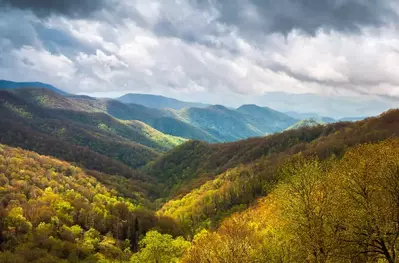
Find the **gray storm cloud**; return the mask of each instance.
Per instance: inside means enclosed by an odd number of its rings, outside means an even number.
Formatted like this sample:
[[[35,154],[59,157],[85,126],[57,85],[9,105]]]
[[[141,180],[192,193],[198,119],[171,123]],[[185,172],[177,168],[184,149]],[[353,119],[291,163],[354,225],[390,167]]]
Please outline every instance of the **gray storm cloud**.
[[[73,17],[87,17],[92,13],[99,10],[109,7],[109,2],[105,0],[0,0],[0,8],[14,8],[24,10],[30,10],[34,13],[40,17],[47,16],[53,14],[63,15]]]
[[[301,93],[375,95],[385,94],[394,98],[399,97],[398,59],[399,33],[397,26],[399,5],[396,0],[123,0],[74,0],[64,1],[0,0],[0,78],[22,81],[37,81],[48,82],[68,91],[77,93],[114,92],[151,92],[167,95],[172,93],[181,94],[195,94],[214,103],[220,103],[220,98],[231,97],[232,103],[241,103],[244,96],[258,96],[266,92],[279,91],[297,94]]]
[[[261,30],[263,33],[278,32],[286,34],[294,29],[299,29],[307,33],[312,34],[320,28],[342,31],[357,31],[364,26],[380,26],[391,21],[398,16],[392,9],[389,2],[385,0],[278,0],[233,0],[229,1],[221,0],[198,0],[194,2],[203,8],[216,7],[220,12],[220,20],[229,24],[236,25],[240,28],[247,31],[257,31]]]

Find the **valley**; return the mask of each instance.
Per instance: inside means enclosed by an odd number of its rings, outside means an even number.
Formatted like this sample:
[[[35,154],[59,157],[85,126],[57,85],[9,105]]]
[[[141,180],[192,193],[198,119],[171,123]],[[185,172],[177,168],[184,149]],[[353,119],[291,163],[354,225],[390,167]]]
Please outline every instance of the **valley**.
[[[396,208],[398,154],[399,110],[393,110],[354,122],[334,121],[326,117],[298,119],[270,108],[250,104],[234,109],[219,105],[185,104],[164,97],[156,99],[156,104],[170,107],[149,108],[152,95],[145,96],[144,105],[134,103],[144,95],[115,99],[99,98],[65,93],[36,84],[18,86],[14,84],[0,90],[0,262],[33,262],[35,257],[47,262],[181,262],[187,263],[224,262],[344,262],[349,257],[359,262],[366,260],[394,260],[397,247],[391,233],[397,233]],[[358,206],[356,202],[367,202],[367,206]],[[383,246],[391,248],[382,252]]]

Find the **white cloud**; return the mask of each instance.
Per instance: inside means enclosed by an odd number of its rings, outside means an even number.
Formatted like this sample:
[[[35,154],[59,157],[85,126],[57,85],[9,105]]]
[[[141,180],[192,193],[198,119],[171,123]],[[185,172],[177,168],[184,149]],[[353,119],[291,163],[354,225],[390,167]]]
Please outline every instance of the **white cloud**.
[[[29,72],[33,72],[37,73],[41,75],[48,74],[57,77],[61,79],[61,81],[66,81],[72,79],[74,75],[76,70],[72,61],[63,55],[54,55],[49,52],[45,50],[39,50],[34,48],[30,46],[25,46],[20,49],[12,52],[14,57],[19,64],[21,70],[25,70]]]
[[[31,12],[14,27],[16,18],[0,21],[0,29],[8,27],[27,29],[29,36],[22,40],[13,35],[11,30],[0,38],[0,77],[8,79],[34,80],[47,81],[71,92],[127,92],[132,91],[161,93],[166,95],[170,92],[193,93],[211,97],[208,101],[224,103],[224,97],[239,98],[245,95],[257,95],[272,91],[282,91],[291,93],[354,94],[386,95],[399,96],[399,48],[399,33],[395,27],[388,24],[380,28],[364,26],[360,33],[318,29],[313,36],[293,29],[287,35],[260,31],[256,35],[244,33],[239,26],[220,20],[221,13],[216,4],[204,9],[187,0],[136,0],[120,2],[117,7],[118,13],[104,13],[104,19],[73,19],[57,16],[34,21],[45,28],[60,32],[80,45],[70,49],[55,48],[49,51],[44,44],[53,36],[40,33],[33,24]],[[265,18],[254,5],[246,5],[243,1],[240,15],[251,19],[248,23],[261,24]],[[56,45],[62,45],[63,41],[57,41]],[[19,40],[25,45],[16,45]]]

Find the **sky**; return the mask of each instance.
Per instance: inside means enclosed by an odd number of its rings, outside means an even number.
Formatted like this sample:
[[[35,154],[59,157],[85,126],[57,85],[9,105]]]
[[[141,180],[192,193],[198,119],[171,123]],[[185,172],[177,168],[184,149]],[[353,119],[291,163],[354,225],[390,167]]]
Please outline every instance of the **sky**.
[[[72,0],[65,1],[42,0],[0,0],[0,79],[19,81],[39,81],[49,83],[71,93],[108,97],[115,97],[129,92],[159,94],[186,100],[225,105],[235,107],[245,103],[254,103],[275,108],[284,111],[315,112],[336,117],[374,115],[392,107],[397,107],[399,100],[399,1],[395,0],[177,0]]]

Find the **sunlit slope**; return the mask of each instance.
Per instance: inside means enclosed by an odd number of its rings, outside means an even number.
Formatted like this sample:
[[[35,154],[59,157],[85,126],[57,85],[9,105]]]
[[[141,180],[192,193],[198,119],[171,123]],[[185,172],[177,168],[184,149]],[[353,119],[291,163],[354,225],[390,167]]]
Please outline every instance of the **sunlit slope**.
[[[396,252],[398,248],[396,237],[399,233],[397,226],[397,215],[398,211],[397,200],[398,193],[399,141],[389,139],[380,143],[357,146],[346,152],[342,159],[332,159],[324,161],[311,157],[296,156],[282,166],[278,173],[283,180],[272,188],[268,196],[259,200],[256,205],[240,213],[236,213],[223,222],[216,232],[202,232],[196,237],[192,247],[182,261],[186,263],[217,262],[221,259],[235,259],[230,262],[393,262],[397,262]]]
[[[161,208],[160,213],[168,215],[180,220],[189,229],[193,231],[199,228],[216,226],[220,220],[235,211],[244,209],[257,198],[268,194],[270,189],[279,179],[277,173],[281,166],[294,154],[300,153],[305,156],[317,156],[321,159],[340,158],[348,148],[364,143],[377,142],[389,138],[398,136],[399,122],[399,110],[392,110],[375,118],[371,118],[355,123],[338,123],[288,131],[261,139],[253,139],[229,144],[211,145],[198,144],[190,147],[189,144],[184,144],[146,169],[150,175],[159,177],[166,182],[171,182],[175,187],[171,193],[171,199]],[[182,158],[182,162],[177,162],[180,156],[191,156],[186,160]],[[188,149],[188,155],[184,154]],[[184,165],[180,166],[183,161]]]
[[[137,250],[139,237],[143,235],[150,229],[155,229],[175,235],[180,233],[177,225],[170,219],[158,217],[152,212],[141,207],[146,195],[134,183],[122,178],[114,177],[112,185],[103,184],[99,180],[112,177],[108,175],[85,171],[66,162],[25,150],[13,148],[0,144],[0,249],[0,262],[98,262],[108,259],[129,259],[133,252]],[[124,184],[125,189],[131,192],[126,196],[118,192],[117,180]]]

